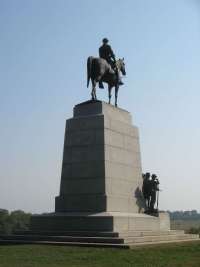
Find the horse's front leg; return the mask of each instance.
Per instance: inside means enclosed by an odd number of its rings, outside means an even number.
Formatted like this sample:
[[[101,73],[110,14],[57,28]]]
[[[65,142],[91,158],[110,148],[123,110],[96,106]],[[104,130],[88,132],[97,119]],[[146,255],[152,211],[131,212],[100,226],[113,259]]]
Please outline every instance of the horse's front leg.
[[[108,101],[109,105],[111,101],[111,93],[112,87],[110,86],[108,86],[108,91],[109,103]]]
[[[115,86],[115,106],[117,107],[118,93],[119,86],[117,86],[119,85]]]

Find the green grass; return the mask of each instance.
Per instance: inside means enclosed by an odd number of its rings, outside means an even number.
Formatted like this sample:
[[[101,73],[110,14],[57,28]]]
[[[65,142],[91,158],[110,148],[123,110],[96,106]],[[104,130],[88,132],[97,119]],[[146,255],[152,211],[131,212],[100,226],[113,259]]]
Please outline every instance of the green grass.
[[[5,267],[80,267],[200,267],[200,242],[190,242],[192,243],[171,244],[148,247],[140,247],[129,250],[118,249],[88,248],[65,247],[61,246],[21,245],[0,246],[0,266]]]

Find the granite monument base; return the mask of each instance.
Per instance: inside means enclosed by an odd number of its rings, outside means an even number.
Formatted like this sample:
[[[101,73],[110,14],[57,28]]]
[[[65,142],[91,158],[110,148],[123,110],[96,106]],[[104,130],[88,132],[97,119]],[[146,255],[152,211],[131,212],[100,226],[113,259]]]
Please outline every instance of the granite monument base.
[[[160,231],[160,229],[167,231],[170,229],[168,214],[163,213],[158,217],[150,216],[143,213],[145,206],[141,190],[143,180],[142,179],[139,140],[139,135],[137,127],[132,125],[132,119],[130,113],[124,110],[100,101],[88,101],[75,106],[74,111],[73,118],[67,120],[66,125],[61,180],[60,193],[55,202],[55,213],[45,215],[33,216],[31,219],[31,231],[39,231],[90,232],[116,232],[120,234],[135,231]]]
[[[37,215],[32,217],[31,222],[31,230],[34,232],[39,232],[43,231],[52,232],[89,232],[116,232],[122,235],[125,233],[137,231],[170,231],[170,222],[168,213],[159,213],[158,217],[143,214],[135,213],[107,212],[103,212],[101,213],[91,213],[55,213],[43,215]]]
[[[170,222],[168,213],[159,213],[158,217],[148,215],[144,214],[145,204],[141,189],[143,181],[142,176],[138,130],[136,126],[132,125],[131,116],[129,112],[100,101],[88,101],[75,106],[73,118],[67,120],[66,125],[61,179],[60,192],[55,201],[55,212],[50,214],[36,215],[31,217],[30,231],[13,236],[0,238],[0,242],[5,242],[24,243],[48,243],[70,245],[81,245],[127,247],[138,244],[154,243],[159,242],[167,242],[197,240],[198,236],[186,235],[181,231],[170,231]]]

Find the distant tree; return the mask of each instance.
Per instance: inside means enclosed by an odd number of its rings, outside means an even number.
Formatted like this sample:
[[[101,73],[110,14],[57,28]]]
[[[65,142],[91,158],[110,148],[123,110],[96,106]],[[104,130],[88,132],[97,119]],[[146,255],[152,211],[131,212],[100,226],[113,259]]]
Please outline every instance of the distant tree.
[[[11,231],[11,227],[9,219],[9,214],[8,210],[2,209],[0,209],[0,234],[9,234]]]
[[[8,210],[2,209],[0,209],[0,234],[11,234],[19,230],[27,230],[29,229],[30,219],[31,214],[30,213],[26,213],[20,210],[14,211],[9,214]]]
[[[197,210],[191,210],[191,215],[198,215],[198,214]]]
[[[12,232],[19,230],[28,230],[29,228],[31,214],[30,213],[26,213],[20,210],[17,210],[10,213],[10,220],[12,224]]]
[[[188,231],[188,233],[193,234],[199,234],[200,236],[200,226],[199,228],[193,227],[191,227]]]
[[[169,212],[170,216],[171,219],[174,220],[185,220],[200,219],[200,215],[196,210],[193,210],[189,211],[179,211]]]

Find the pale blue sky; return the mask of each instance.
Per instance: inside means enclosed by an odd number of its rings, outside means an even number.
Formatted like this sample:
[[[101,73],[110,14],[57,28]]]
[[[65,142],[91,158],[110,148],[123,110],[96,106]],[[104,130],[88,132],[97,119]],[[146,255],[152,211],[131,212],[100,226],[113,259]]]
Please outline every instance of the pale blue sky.
[[[71,117],[74,104],[87,100],[90,96],[90,90],[86,88],[86,60],[89,55],[98,55],[98,48],[103,37],[108,37],[117,57],[125,57],[127,76],[119,93],[119,106],[131,112],[133,116],[133,122],[140,128],[140,136],[143,171],[151,171],[159,174],[162,190],[160,204],[161,209],[200,209],[200,165],[199,161],[200,141],[199,115],[200,85],[200,2],[196,0],[140,0],[112,1],[81,0],[77,1],[51,0],[0,0],[0,134],[0,208],[15,209],[36,212],[52,211],[54,207],[54,197],[58,195],[59,189],[65,119]],[[107,101],[107,90],[97,91],[99,98]]]

